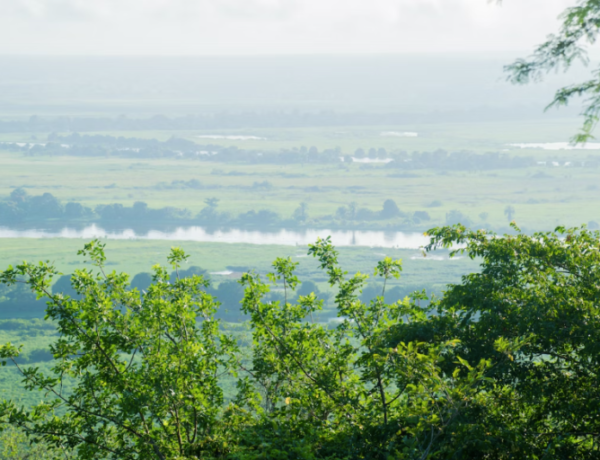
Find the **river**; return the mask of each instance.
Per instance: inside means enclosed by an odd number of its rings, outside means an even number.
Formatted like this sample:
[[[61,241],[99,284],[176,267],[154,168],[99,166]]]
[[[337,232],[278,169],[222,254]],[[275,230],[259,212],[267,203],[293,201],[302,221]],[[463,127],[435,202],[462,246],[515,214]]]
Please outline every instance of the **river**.
[[[429,238],[420,233],[408,233],[388,231],[359,231],[318,229],[266,231],[256,231],[236,229],[212,230],[197,226],[179,227],[169,231],[152,230],[141,232],[130,228],[115,230],[107,230],[93,224],[82,228],[65,227],[60,229],[47,230],[43,229],[15,229],[0,227],[0,238],[60,238],[83,239],[104,238],[122,240],[162,240],[250,244],[265,245],[305,246],[316,241],[318,237],[324,238],[331,235],[334,246],[352,246],[418,249],[429,242]]]

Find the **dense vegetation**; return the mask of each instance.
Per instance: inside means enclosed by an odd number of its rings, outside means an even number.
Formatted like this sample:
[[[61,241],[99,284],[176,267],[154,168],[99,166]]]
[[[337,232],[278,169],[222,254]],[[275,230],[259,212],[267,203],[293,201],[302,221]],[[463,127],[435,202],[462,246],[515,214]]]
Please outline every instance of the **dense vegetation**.
[[[2,357],[22,369],[25,388],[43,390],[47,397],[34,408],[22,408],[8,401],[1,406],[1,419],[52,449],[75,451],[80,458],[344,458],[591,458],[599,454],[598,399],[600,318],[598,302],[600,234],[578,229],[526,235],[499,236],[458,226],[434,229],[428,251],[448,245],[481,261],[481,272],[465,276],[461,283],[450,286],[441,298],[429,298],[421,292],[389,303],[385,298],[385,284],[401,275],[401,263],[386,257],[374,270],[383,283],[381,295],[367,304],[358,299],[368,277],[360,273],[350,276],[338,265],[337,253],[328,240],[319,240],[308,252],[318,259],[334,290],[339,322],[336,326],[312,321],[324,302],[313,293],[297,296],[296,264],[289,259],[277,259],[267,280],[252,272],[243,275],[243,310],[247,315],[251,342],[221,328],[214,317],[219,305],[201,275],[178,273],[186,255],[176,248],[168,258],[176,274],[156,265],[151,285],[143,291],[131,289],[128,275],[106,272],[103,245],[92,241],[81,253],[92,258],[97,268],[77,270],[71,279],[75,297],[50,292],[56,270],[48,264],[23,264],[2,273],[2,282],[10,284],[23,280],[28,287],[48,299],[47,316],[56,323],[58,336],[51,348],[55,365],[49,373],[19,363],[19,348],[9,343],[2,348]],[[272,287],[283,287],[283,300],[267,299]],[[225,395],[221,381],[237,381],[237,390]]]
[[[170,206],[159,209],[151,209],[146,202],[136,201],[130,208],[119,203],[96,206],[94,210],[84,206],[80,203],[71,201],[64,204],[52,194],[48,192],[38,195],[29,195],[24,188],[17,188],[5,199],[0,201],[0,225],[8,225],[31,222],[88,222],[99,221],[105,224],[126,224],[149,229],[170,223],[197,224],[214,227],[266,228],[301,227],[310,222],[308,205],[302,202],[289,218],[283,218],[277,213],[267,209],[247,211],[236,216],[218,210],[218,199],[214,197],[205,200],[206,206],[194,217],[189,210]],[[381,211],[373,211],[367,208],[359,208],[355,202],[339,207],[333,215],[321,217],[324,223],[332,224],[336,227],[346,227],[355,228],[369,222],[383,221],[387,226],[392,219],[400,228],[410,228],[429,221],[430,217],[427,211],[416,211],[411,215],[401,211],[394,200],[389,199],[384,202]],[[174,181],[172,187],[199,188],[200,184],[194,180],[186,182],[182,181]],[[462,217],[468,223],[468,219],[455,209],[446,217],[449,223],[457,222]],[[273,188],[269,181],[255,182],[252,189],[256,190]]]

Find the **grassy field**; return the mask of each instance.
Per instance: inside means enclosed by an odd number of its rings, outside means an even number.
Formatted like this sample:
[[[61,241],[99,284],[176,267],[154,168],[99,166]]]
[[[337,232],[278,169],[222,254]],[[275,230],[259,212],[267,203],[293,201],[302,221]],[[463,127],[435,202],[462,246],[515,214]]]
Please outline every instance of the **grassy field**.
[[[0,197],[6,196],[16,187],[26,187],[30,195],[50,192],[65,202],[73,199],[91,207],[111,203],[129,205],[144,200],[152,208],[171,206],[187,208],[194,214],[205,208],[205,198],[219,197],[219,209],[235,215],[250,210],[269,209],[288,219],[301,201],[308,203],[309,224],[319,225],[319,219],[335,213],[338,207],[354,202],[359,206],[378,211],[386,199],[393,198],[404,213],[426,210],[433,220],[423,224],[429,227],[445,224],[446,213],[458,209],[477,226],[504,229],[509,224],[503,210],[509,204],[515,208],[514,220],[524,229],[550,229],[559,224],[573,226],[600,220],[600,170],[541,166],[522,169],[505,169],[490,171],[450,171],[412,170],[404,177],[393,177],[399,171],[378,165],[341,164],[307,165],[255,165],[239,163],[215,163],[186,159],[149,159],[54,157],[32,157],[16,152],[0,152]],[[209,140],[210,142],[247,148],[254,146],[267,149],[316,145],[320,150],[339,145],[348,153],[359,147],[403,148],[407,151],[441,149],[497,150],[509,142],[563,142],[576,131],[579,120],[548,120],[525,122],[436,124],[393,127],[346,127],[338,129],[272,129],[245,131],[218,131],[211,134],[251,134],[268,139],[264,141]],[[231,265],[254,267],[264,271],[276,256],[303,254],[305,250],[288,247],[193,243],[181,243],[192,255],[192,263],[213,271],[220,271]],[[3,266],[22,260],[52,259],[66,273],[79,264],[74,254],[83,242],[79,240],[52,240],[2,239],[0,243],[0,261]],[[147,270],[153,264],[164,259],[172,242],[148,241],[110,241],[109,258],[119,269],[133,274]],[[599,154],[595,151],[530,151],[512,149],[508,155],[532,155],[540,159],[573,160]],[[350,270],[364,270],[375,262],[374,253],[384,251],[365,248],[343,249]],[[166,139],[174,134],[207,143],[196,136],[208,133],[156,132],[122,132],[117,135]],[[419,280],[439,276],[430,269],[433,262],[418,260],[405,272]],[[418,138],[382,138],[379,133],[390,130],[419,132]],[[192,179],[200,181],[202,189],[172,187],[172,181],[188,181]],[[27,141],[30,134],[2,134],[0,141]],[[410,263],[414,251],[389,250]],[[271,189],[256,189],[253,184],[265,181],[271,184]],[[451,273],[465,273],[462,269],[450,268]],[[456,262],[446,262],[438,264],[448,268]],[[439,282],[452,281],[443,275]],[[438,207],[428,206],[435,201],[440,202]],[[485,221],[479,216],[483,213],[489,215]],[[46,135],[36,133],[40,141]]]
[[[317,220],[324,216],[334,214],[337,208],[355,201],[359,206],[378,211],[386,199],[394,199],[401,210],[408,213],[425,209],[432,218],[431,226],[444,224],[447,211],[459,210],[479,226],[502,227],[508,225],[504,210],[507,205],[514,206],[516,213],[514,217],[521,226],[528,229],[550,229],[559,223],[570,226],[600,220],[600,192],[598,188],[600,169],[534,167],[525,169],[468,172],[452,171],[442,174],[426,170],[411,170],[409,177],[392,177],[398,171],[376,166],[365,169],[354,163],[348,168],[337,165],[255,165],[212,163],[191,160],[53,157],[27,157],[19,153],[0,152],[0,196],[7,196],[15,187],[26,187],[30,194],[49,192],[64,201],[79,201],[92,208],[99,204],[120,203],[131,206],[135,201],[145,201],[152,208],[168,206],[188,208],[194,215],[205,206],[204,200],[209,197],[219,197],[219,209],[235,215],[251,210],[269,209],[288,219],[301,202],[308,202],[310,219]],[[202,183],[203,189],[183,189],[171,186],[173,181],[196,179]],[[273,186],[267,190],[253,188],[254,183],[267,181]],[[487,223],[479,218],[480,213],[488,213]],[[440,207],[427,207],[434,201],[440,201]],[[560,154],[578,156],[581,152]]]
[[[166,265],[166,258],[172,246],[180,246],[190,255],[188,265],[201,267],[209,272],[222,272],[231,267],[243,268],[265,274],[270,270],[272,262],[278,257],[291,257],[299,263],[298,274],[301,279],[311,279],[317,281],[326,290],[326,279],[316,260],[306,255],[308,248],[282,246],[188,242],[121,240],[107,241],[106,251],[109,269],[134,275],[141,272],[150,272],[153,265],[158,263]],[[358,272],[371,273],[378,261],[387,256],[403,260],[404,272],[400,282],[410,285],[443,284],[459,281],[461,275],[477,269],[477,264],[469,259],[459,258],[448,260],[446,251],[441,251],[434,257],[423,258],[418,250],[384,249],[360,247],[339,248],[341,265],[351,273]],[[85,264],[85,259],[77,255],[77,251],[83,247],[84,240],[62,239],[0,239],[0,270],[23,261],[34,262],[45,260],[51,261],[62,273],[71,273],[75,269],[90,266]],[[211,275],[215,282],[226,278],[221,275]]]
[[[17,320],[12,319],[6,320],[0,318],[0,344],[11,343],[17,346],[22,346],[19,366],[23,369],[31,367],[36,367],[47,376],[53,375],[51,370],[53,365],[49,351],[50,345],[54,344],[58,338],[54,323],[36,318],[37,319]],[[27,391],[22,384],[22,375],[14,364],[10,363],[6,366],[0,367],[0,400],[12,400],[26,407],[45,401],[51,400],[52,396],[44,392],[34,391]],[[229,324],[223,323],[223,328],[230,334],[248,343],[248,335],[246,326],[241,324]],[[232,377],[226,376],[221,382],[227,398],[231,398],[236,394],[235,381]],[[70,379],[65,379],[63,390],[68,394],[72,387],[73,383]]]

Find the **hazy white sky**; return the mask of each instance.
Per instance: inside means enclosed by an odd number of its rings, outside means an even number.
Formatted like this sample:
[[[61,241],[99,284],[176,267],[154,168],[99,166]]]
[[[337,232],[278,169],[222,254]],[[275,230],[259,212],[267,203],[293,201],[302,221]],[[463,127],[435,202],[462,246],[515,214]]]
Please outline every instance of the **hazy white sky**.
[[[528,51],[558,27],[557,17],[564,8],[575,4],[576,0],[504,0],[501,7],[484,0],[0,0],[0,54],[127,54],[168,55],[323,53],[474,52]]]

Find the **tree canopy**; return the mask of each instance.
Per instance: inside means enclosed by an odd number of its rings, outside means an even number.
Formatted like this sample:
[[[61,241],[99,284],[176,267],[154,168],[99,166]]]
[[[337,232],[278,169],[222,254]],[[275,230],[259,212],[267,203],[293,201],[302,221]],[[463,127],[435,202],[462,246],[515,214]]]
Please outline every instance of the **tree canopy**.
[[[445,246],[481,261],[481,271],[467,275],[437,299],[420,292],[390,301],[386,293],[388,284],[401,276],[402,263],[385,257],[374,269],[382,294],[367,303],[360,300],[369,275],[345,273],[328,238],[309,247],[309,254],[317,258],[334,292],[339,321],[325,324],[315,319],[324,302],[313,289],[296,292],[300,284],[292,259],[277,259],[267,279],[250,271],[240,279],[245,291],[242,304],[251,337],[243,340],[214,319],[219,306],[201,275],[180,272],[186,254],[176,247],[168,258],[172,269],[155,266],[151,284],[142,292],[130,287],[127,274],[106,273],[103,246],[95,240],[79,252],[94,261],[96,267],[75,271],[70,280],[78,298],[50,292],[51,279],[59,274],[50,264],[23,264],[2,272],[1,281],[10,285],[21,281],[48,301],[47,318],[56,322],[58,338],[51,350],[55,363],[49,376],[36,367],[19,364],[19,347],[8,343],[0,348],[0,357],[22,371],[24,388],[46,394],[38,406],[25,408],[10,400],[0,404],[0,427],[8,424],[19,429],[35,443],[44,442],[59,454],[62,450],[82,459],[101,458],[128,459],[151,458],[293,459],[590,458],[600,455],[600,396],[597,391],[600,365],[600,233],[581,228],[526,235],[514,227],[515,234],[501,236],[456,226],[430,230],[429,252]],[[282,301],[268,300],[272,288],[283,291]],[[237,388],[226,398],[223,387]]]

